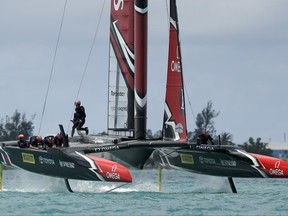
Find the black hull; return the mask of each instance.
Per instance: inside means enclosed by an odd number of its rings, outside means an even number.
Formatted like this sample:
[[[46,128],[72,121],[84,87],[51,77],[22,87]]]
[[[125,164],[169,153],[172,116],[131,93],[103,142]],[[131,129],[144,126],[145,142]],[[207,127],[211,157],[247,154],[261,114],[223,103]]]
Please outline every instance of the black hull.
[[[160,154],[153,154],[159,157],[154,159],[161,161],[161,163],[167,166],[192,172],[202,174],[215,176],[232,177],[241,177],[258,178],[262,178],[267,177],[265,173],[259,169],[253,161],[253,160],[241,153],[235,150],[236,151],[215,150],[211,151],[190,149],[173,149],[163,148],[158,150]]]
[[[99,158],[94,157],[83,154],[70,148],[53,148],[46,150],[12,147],[14,146],[7,146],[3,147],[0,147],[0,162],[7,166],[20,168],[38,174],[61,178],[68,179],[95,181],[129,182],[131,182],[132,178],[128,169],[118,163]]]
[[[16,147],[4,147],[1,153],[3,154],[3,150],[7,153],[11,162],[10,164],[7,164],[4,158],[4,163],[11,166],[18,167],[25,170],[40,174],[45,175],[63,178],[83,180],[89,180],[100,181],[96,174],[92,172],[86,168],[91,168],[90,164],[81,157],[76,155],[70,156],[66,155],[61,151],[55,148],[47,151],[43,150],[33,149],[23,149]],[[1,160],[3,161],[3,155]]]
[[[219,145],[207,145],[203,144],[199,145],[185,142],[180,142],[160,140],[133,140],[125,142],[124,141],[117,144],[99,145],[95,148],[87,148],[83,151],[87,153],[100,152],[109,152],[116,156],[127,163],[135,167],[142,167],[148,158],[148,153],[155,151],[153,154],[153,160],[170,167],[196,173],[215,176],[231,177],[268,178],[288,178],[288,162],[280,159],[258,154],[249,153],[240,147]]]

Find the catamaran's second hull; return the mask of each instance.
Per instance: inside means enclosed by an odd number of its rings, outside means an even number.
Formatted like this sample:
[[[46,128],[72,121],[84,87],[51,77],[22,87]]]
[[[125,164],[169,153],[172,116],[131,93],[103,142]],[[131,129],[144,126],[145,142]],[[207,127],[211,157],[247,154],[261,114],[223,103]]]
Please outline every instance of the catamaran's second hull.
[[[174,168],[197,173],[216,176],[231,177],[269,178],[288,178],[288,162],[281,159],[262,155],[249,153],[240,147],[221,145],[209,145],[203,144],[199,145],[187,142],[180,142],[160,140],[132,140],[120,142],[115,145],[111,144],[99,145],[95,148],[95,147],[85,149],[84,152],[89,153],[98,152],[109,152],[118,157],[125,162],[135,167],[142,167],[147,160],[150,154],[153,152],[153,162],[162,164]]]
[[[132,182],[132,178],[128,169],[119,163],[88,155],[86,155],[76,151],[65,152],[65,149],[52,148],[47,150],[32,149],[26,148],[20,148],[12,146],[6,146],[4,147],[0,147],[0,162],[7,166],[16,167],[39,174],[67,179],[71,179],[95,181],[129,182]]]
[[[175,168],[197,173],[216,176],[235,177],[264,178],[288,178],[288,163],[285,161],[280,159],[262,155],[249,153],[239,148],[228,148],[224,146],[202,145],[197,146],[194,145],[192,149],[182,148],[162,148],[158,149],[159,154],[153,154],[159,157],[154,160],[160,160],[162,164]]]

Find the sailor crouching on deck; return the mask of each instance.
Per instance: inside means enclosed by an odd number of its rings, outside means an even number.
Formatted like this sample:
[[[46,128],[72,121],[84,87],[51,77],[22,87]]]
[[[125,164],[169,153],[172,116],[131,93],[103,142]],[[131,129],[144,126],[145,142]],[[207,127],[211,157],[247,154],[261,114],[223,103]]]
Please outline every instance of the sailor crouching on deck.
[[[52,148],[54,144],[54,136],[53,135],[49,135],[44,137],[44,142],[43,140],[44,144],[43,149],[47,150],[48,148]]]
[[[18,143],[18,147],[23,148],[28,148],[29,146],[27,140],[25,140],[25,136],[22,134],[21,134],[17,137],[19,138]]]
[[[41,136],[31,136],[29,140],[29,147],[35,149],[43,149],[44,143],[43,145],[43,140]]]
[[[213,139],[207,131],[197,137],[197,143],[198,145],[203,144],[208,144],[208,142],[209,140],[211,144],[214,145]]]

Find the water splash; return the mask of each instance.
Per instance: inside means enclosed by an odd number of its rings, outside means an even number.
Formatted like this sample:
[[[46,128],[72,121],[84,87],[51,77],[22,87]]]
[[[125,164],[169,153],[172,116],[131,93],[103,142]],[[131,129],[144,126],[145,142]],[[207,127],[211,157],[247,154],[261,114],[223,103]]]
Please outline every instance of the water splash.
[[[45,176],[36,174],[22,170],[18,169],[13,169],[9,170],[5,170],[5,172],[3,172],[3,191],[20,192],[63,192],[64,189],[65,191],[65,185],[63,180],[62,179]]]

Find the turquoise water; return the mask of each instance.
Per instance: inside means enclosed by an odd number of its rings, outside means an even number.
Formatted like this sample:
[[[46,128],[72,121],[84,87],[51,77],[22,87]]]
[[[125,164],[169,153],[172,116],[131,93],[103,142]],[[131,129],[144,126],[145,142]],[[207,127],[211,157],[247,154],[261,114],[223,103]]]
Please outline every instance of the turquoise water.
[[[118,215],[228,215],[288,215],[288,180],[282,179],[242,179],[238,178],[234,179],[238,192],[236,195],[232,193],[228,182],[225,178],[205,176],[174,170],[163,170],[162,183],[162,192],[158,192],[158,170],[132,170],[134,181],[132,184],[93,182],[71,181],[71,186],[75,193],[71,193],[67,192],[63,179],[47,177],[20,170],[4,170],[3,177],[3,190],[0,194],[0,215]],[[122,185],[123,186],[111,192],[107,193],[107,191]]]

